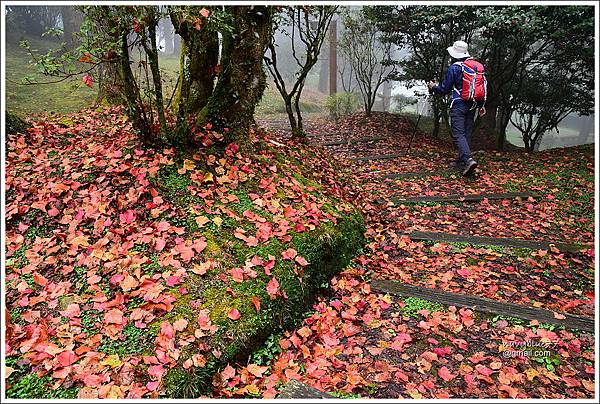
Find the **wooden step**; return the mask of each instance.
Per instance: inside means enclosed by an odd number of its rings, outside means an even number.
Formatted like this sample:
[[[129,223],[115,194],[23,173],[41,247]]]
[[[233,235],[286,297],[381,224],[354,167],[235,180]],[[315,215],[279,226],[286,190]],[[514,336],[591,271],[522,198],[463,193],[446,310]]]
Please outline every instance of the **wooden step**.
[[[453,174],[460,175],[459,171],[447,170],[436,170],[434,171],[428,171],[410,172],[391,174],[384,175],[382,178],[385,179],[398,179],[418,177],[439,176],[449,174]]]
[[[373,138],[360,138],[352,140],[350,139],[344,140],[332,141],[320,143],[317,145],[324,146],[331,146],[344,145],[348,144],[349,145],[363,143],[382,141],[383,140],[388,139],[388,137],[377,137]]]
[[[334,398],[334,397],[317,389],[300,382],[292,378],[286,385],[277,397],[279,399],[323,399]]]
[[[562,251],[575,252],[585,248],[590,248],[592,244],[588,245],[583,243],[568,241],[570,242],[558,242],[531,240],[508,238],[498,238],[470,235],[457,234],[438,232],[414,232],[405,234],[413,240],[420,241],[445,242],[456,242],[473,244],[478,245],[490,245],[517,248],[524,248],[538,250],[549,250],[551,245]]]
[[[372,291],[406,297],[415,297],[434,302],[447,306],[464,307],[470,308],[476,311],[492,314],[520,318],[526,320],[537,320],[541,323],[547,323],[585,331],[593,333],[595,328],[593,318],[564,313],[560,313],[565,319],[557,319],[554,311],[531,307],[479,297],[449,292],[417,286],[407,285],[397,281],[374,279],[371,283]]]
[[[408,155],[405,153],[402,153],[398,154],[376,155],[349,158],[349,160],[354,161],[365,161],[378,160],[382,160],[393,159],[401,157],[405,157]]]
[[[521,198],[523,199],[532,198],[539,198],[539,195],[526,192],[510,192],[508,193],[500,193],[461,195],[458,194],[442,196],[418,196],[410,197],[392,196],[389,198],[394,204],[398,205],[408,203],[431,202],[463,202],[467,203],[484,201],[484,199],[493,200],[497,200]],[[373,202],[379,204],[387,203],[383,198],[379,198]]]

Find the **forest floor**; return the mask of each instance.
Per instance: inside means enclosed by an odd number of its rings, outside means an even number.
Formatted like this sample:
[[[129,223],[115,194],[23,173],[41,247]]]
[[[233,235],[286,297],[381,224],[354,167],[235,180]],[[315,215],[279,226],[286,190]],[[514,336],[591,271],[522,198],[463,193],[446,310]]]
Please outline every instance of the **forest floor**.
[[[72,115],[58,115],[37,123],[31,137],[19,136],[7,142],[7,238],[8,379],[13,397],[108,398],[169,396],[171,387],[187,380],[167,377],[167,371],[181,361],[186,371],[206,369],[211,357],[226,355],[228,338],[218,346],[204,345],[205,337],[229,329],[237,338],[273,316],[292,290],[291,283],[272,281],[293,278],[314,261],[310,246],[332,238],[326,234],[307,241],[302,234],[332,224],[354,212],[348,201],[361,211],[366,223],[366,247],[320,291],[320,299],[292,330],[274,334],[243,363],[232,359],[216,373],[209,390],[212,397],[275,397],[293,378],[337,397],[404,398],[592,398],[594,393],[594,334],[548,322],[482,313],[473,309],[374,291],[377,279],[552,311],[557,321],[568,315],[594,317],[594,145],[551,150],[535,154],[484,152],[474,155],[480,164],[477,175],[469,179],[444,169],[455,156],[451,145],[418,132],[407,155],[406,150],[414,131],[412,122],[395,114],[375,113],[368,119],[358,113],[335,124],[320,118],[307,122],[308,146],[289,140],[284,120],[259,122],[272,132],[255,136],[256,154],[243,156],[233,145],[221,160],[199,153],[192,159],[180,159],[170,150],[157,152],[140,147],[117,109],[99,109]],[[545,249],[417,240],[413,233],[423,231],[557,243]],[[198,278],[217,286],[212,296],[192,285]],[[580,243],[576,251],[561,251],[560,242]],[[462,196],[499,195],[469,203]],[[454,201],[439,201],[433,197],[459,195]],[[531,197],[511,197],[514,192],[531,193]],[[191,395],[202,395],[191,386]]]
[[[405,285],[424,287],[441,293],[452,292],[549,311],[556,320],[570,314],[594,318],[594,150],[592,145],[527,154],[522,152],[481,152],[474,155],[480,165],[476,175],[467,179],[445,168],[456,157],[452,145],[419,133],[405,155],[414,128],[409,120],[390,114],[376,113],[369,120],[358,114],[334,124],[319,120],[305,124],[311,144],[321,144],[352,173],[353,194],[367,221],[368,249],[331,282],[330,294],[321,298],[312,315],[298,328],[268,342],[246,365],[227,367],[222,374],[222,384],[215,387],[221,397],[258,396],[271,399],[292,378],[337,397],[402,398],[590,398],[594,397],[594,335],[587,331],[506,315],[496,315],[422,299],[375,292],[370,284],[375,280],[393,280]],[[419,231],[491,237],[524,240],[577,243],[577,250],[569,252],[556,248],[524,248],[508,245],[482,245],[475,242],[442,242],[413,240],[407,235]],[[499,194],[499,199],[431,201],[428,196]],[[264,120],[260,123],[278,132],[282,142],[287,138],[284,120]],[[511,192],[529,192],[533,197],[511,197]],[[412,203],[394,199],[419,196]],[[349,160],[372,155],[372,160]]]

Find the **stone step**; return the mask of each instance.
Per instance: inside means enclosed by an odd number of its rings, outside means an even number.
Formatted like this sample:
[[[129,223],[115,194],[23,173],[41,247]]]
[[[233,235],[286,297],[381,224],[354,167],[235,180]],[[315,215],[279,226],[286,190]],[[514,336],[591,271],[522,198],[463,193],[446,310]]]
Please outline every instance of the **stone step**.
[[[330,399],[334,397],[317,389],[300,382],[292,378],[286,385],[277,397],[279,399]]]
[[[595,323],[593,318],[563,313],[556,313],[552,311],[484,298],[439,290],[404,284],[400,282],[389,280],[374,279],[371,283],[372,291],[405,297],[415,297],[448,306],[463,307],[490,314],[514,317],[526,320],[537,320],[541,323],[547,323],[565,327],[571,329],[576,329],[594,333]]]
[[[479,194],[463,195],[457,194],[442,196],[419,196],[409,197],[391,196],[389,199],[396,205],[408,203],[431,202],[463,202],[467,203],[484,201],[484,199],[493,200],[497,200],[521,198],[523,199],[532,198],[539,198],[539,195],[526,192],[510,192],[508,193],[499,193]],[[387,202],[382,198],[377,198],[374,202],[378,204],[383,204]]]
[[[524,248],[538,250],[549,250],[551,245],[562,251],[576,252],[584,248],[591,248],[592,244],[588,245],[584,243],[574,242],[558,242],[531,240],[508,238],[497,238],[480,236],[457,234],[438,232],[414,232],[405,234],[413,240],[420,241],[445,242],[456,242],[473,244],[478,245],[490,245],[517,248]]]

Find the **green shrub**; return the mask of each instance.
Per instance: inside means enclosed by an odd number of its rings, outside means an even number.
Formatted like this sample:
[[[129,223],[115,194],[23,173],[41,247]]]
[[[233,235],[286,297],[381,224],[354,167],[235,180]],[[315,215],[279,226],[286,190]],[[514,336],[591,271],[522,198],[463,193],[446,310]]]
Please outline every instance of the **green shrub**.
[[[336,120],[344,116],[349,115],[356,111],[359,105],[358,100],[355,94],[346,92],[344,93],[338,93],[328,96],[325,102],[325,105],[328,110],[330,117]]]
[[[413,97],[406,96],[406,95],[399,94],[392,97],[392,106],[391,111],[396,113],[400,113],[404,111],[407,106],[413,105],[417,103],[417,99]]]

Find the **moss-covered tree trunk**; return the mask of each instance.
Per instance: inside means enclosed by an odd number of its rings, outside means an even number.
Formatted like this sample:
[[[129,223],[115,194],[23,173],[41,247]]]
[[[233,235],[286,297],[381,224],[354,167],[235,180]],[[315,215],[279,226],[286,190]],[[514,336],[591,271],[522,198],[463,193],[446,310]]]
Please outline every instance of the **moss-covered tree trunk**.
[[[127,113],[133,124],[133,126],[141,135],[144,142],[150,145],[154,145],[156,140],[152,134],[150,124],[143,106],[143,102],[140,98],[140,93],[137,87],[137,83],[133,74],[130,63],[128,39],[128,32],[124,31],[121,36],[120,40],[121,52],[119,63],[120,75],[123,86],[122,98],[128,110]]]
[[[143,38],[143,44],[145,52],[148,56],[150,68],[152,73],[152,79],[155,93],[157,110],[159,124],[161,137],[164,139],[167,135],[167,129],[164,108],[164,102],[162,88],[162,81],[158,61],[158,50],[156,40],[156,26],[157,24],[156,17],[152,14],[148,28],[148,33],[150,44],[146,43],[146,38]]]
[[[100,104],[106,102],[110,104],[121,102],[121,95],[123,91],[122,87],[123,87],[119,73],[119,63],[115,58],[114,62],[103,63],[98,66],[98,94],[96,100],[96,104]]]
[[[172,11],[171,17],[176,33],[181,36],[183,44],[181,54],[182,60],[186,63],[180,65],[180,76],[175,104],[182,115],[194,114],[200,112],[206,105],[213,91],[215,74],[219,56],[219,44],[217,31],[202,27],[198,30],[187,21],[181,18],[176,11]]]
[[[231,6],[227,8],[233,18],[233,31],[232,35],[225,34],[223,38],[222,58],[221,62],[222,72],[201,119],[210,122],[218,128],[229,128],[225,138],[226,143],[234,141],[243,141],[248,129],[254,121],[254,110],[261,98],[266,86],[266,76],[262,66],[264,54],[272,33],[271,8],[266,6]]]

